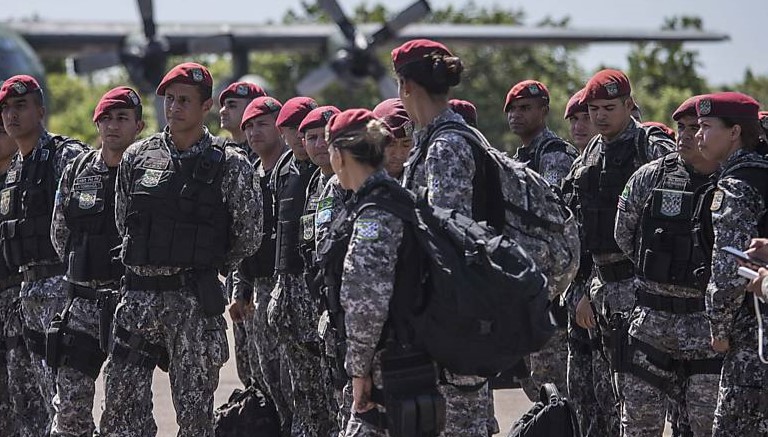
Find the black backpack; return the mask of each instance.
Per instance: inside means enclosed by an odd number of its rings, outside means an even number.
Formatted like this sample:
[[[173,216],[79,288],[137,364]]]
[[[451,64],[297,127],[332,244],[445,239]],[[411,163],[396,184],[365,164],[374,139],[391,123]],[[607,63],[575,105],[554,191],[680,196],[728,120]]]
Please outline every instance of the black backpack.
[[[417,288],[421,293],[395,293],[390,304],[390,317],[396,332],[404,332],[397,326],[406,323],[417,344],[422,345],[437,363],[453,373],[468,375],[491,376],[511,367],[524,355],[539,350],[551,336],[554,330],[547,311],[548,302],[546,280],[526,251],[508,236],[500,235],[492,228],[453,211],[428,205],[423,197],[418,201],[393,181],[389,181],[391,197],[374,196],[355,208],[346,219],[352,221],[365,208],[375,206],[398,216],[408,224],[402,242],[411,246],[408,250],[400,251],[405,260],[397,265],[422,266],[420,273],[406,267],[409,287],[396,286],[396,290]]]
[[[540,390],[540,400],[513,425],[507,437],[577,437],[581,436],[575,411],[572,405],[567,399],[562,397],[553,383],[543,384]]]
[[[244,390],[235,389],[229,398],[228,402],[216,409],[214,413],[214,432],[216,437],[248,437],[252,436],[269,437],[280,437],[280,422],[274,404],[256,387],[252,386]]]

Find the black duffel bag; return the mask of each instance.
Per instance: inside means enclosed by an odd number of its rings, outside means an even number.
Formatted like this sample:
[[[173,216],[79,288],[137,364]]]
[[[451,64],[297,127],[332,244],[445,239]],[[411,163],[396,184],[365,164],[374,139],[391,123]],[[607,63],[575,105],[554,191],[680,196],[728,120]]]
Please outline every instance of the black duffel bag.
[[[560,395],[554,383],[543,384],[540,390],[540,400],[513,425],[507,437],[581,437],[578,422],[573,406],[568,400]]]
[[[235,389],[229,398],[228,402],[216,409],[214,413],[214,429],[216,437],[248,437],[252,436],[265,437],[280,437],[280,426],[279,419],[273,402],[256,387],[252,386],[244,390]]]

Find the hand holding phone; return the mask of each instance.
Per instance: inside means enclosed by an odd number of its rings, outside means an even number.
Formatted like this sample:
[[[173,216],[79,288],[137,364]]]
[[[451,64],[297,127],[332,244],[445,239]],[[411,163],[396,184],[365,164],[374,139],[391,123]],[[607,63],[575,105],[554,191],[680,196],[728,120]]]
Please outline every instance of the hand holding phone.
[[[768,268],[768,262],[757,258],[751,257],[744,252],[736,248],[730,246],[726,246],[720,250],[730,255],[735,257],[743,263],[754,267],[752,270],[756,271],[760,268]]]

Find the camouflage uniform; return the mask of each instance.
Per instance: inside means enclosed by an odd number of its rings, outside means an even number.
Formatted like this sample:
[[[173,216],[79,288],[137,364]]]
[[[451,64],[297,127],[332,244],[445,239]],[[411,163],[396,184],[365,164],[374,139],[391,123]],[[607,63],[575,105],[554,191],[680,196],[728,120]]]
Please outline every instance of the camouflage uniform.
[[[629,330],[634,350],[630,367],[617,376],[622,402],[622,436],[658,436],[663,432],[667,406],[666,397],[683,400],[682,404],[687,406],[691,429],[695,436],[710,435],[719,379],[719,357],[711,348],[706,315],[703,310],[703,295],[696,283],[676,284],[669,279],[659,282],[641,276],[636,279],[639,294],[638,302],[631,314]],[[638,269],[650,262],[645,247],[653,242],[642,243],[644,227],[653,226],[658,234],[665,225],[655,222],[653,207],[661,208],[659,214],[670,217],[687,215],[692,218],[695,204],[685,207],[682,197],[674,197],[681,192],[702,192],[696,189],[708,182],[708,176],[697,174],[688,166],[684,167],[688,177],[680,171],[668,175],[669,170],[686,165],[676,153],[643,166],[630,178],[620,198],[615,227],[615,239],[622,251],[633,260]],[[697,311],[674,312],[653,308],[642,299],[647,296],[656,301],[684,303],[701,301],[701,309]],[[676,360],[682,364],[711,364],[711,370],[680,371],[675,364],[661,369],[658,363],[665,361],[658,357]],[[638,365],[642,372],[649,372],[650,376],[632,370]],[[667,203],[655,206],[662,195]],[[653,189],[667,190],[657,191],[652,202]],[[689,248],[690,257],[697,252]],[[694,242],[687,240],[685,244],[692,246]],[[694,231],[690,224],[688,236]],[[684,277],[685,271],[675,273]],[[699,265],[692,257],[691,264]],[[640,257],[646,257],[643,264]]]
[[[758,225],[766,210],[766,201],[755,186],[764,187],[765,169],[760,169],[756,179],[755,173],[730,173],[738,164],[746,162],[765,164],[766,160],[755,153],[741,149],[732,153],[721,166],[710,208],[712,224],[714,231],[714,246],[712,251],[711,278],[708,284],[705,299],[710,331],[713,338],[729,340],[730,348],[725,355],[720,382],[713,427],[713,437],[768,435],[768,367],[760,362],[757,352],[757,323],[754,315],[752,297],[744,292],[747,280],[737,275],[737,265],[732,257],[719,250],[726,246],[741,248],[747,247],[751,238],[759,234]],[[763,323],[768,323],[768,312],[763,308]]]
[[[475,171],[475,164],[471,147],[459,133],[445,132],[438,135],[427,145],[431,131],[441,123],[450,122],[466,124],[461,116],[447,108],[428,124],[415,134],[414,149],[426,148],[426,158],[414,168],[407,168],[413,164],[408,160],[402,186],[409,189],[420,188],[427,188],[427,200],[429,204],[455,210],[467,216],[472,216],[473,187],[472,182]],[[459,386],[470,387],[482,383],[483,379],[476,376],[453,375],[446,371],[446,383],[440,384],[439,388],[447,403],[446,426],[443,436],[488,436],[488,420],[494,420],[488,417],[489,391],[487,382],[477,390],[461,390]]]
[[[31,361],[31,368],[50,419],[54,416],[53,398],[56,393],[55,376],[43,359],[44,350],[32,350],[38,347],[44,348],[44,335],[54,315],[63,308],[66,298],[66,287],[62,277],[64,268],[51,247],[52,258],[29,262],[21,267],[21,271],[51,268],[50,273],[58,273],[53,276],[43,275],[38,279],[24,282],[19,293],[21,301],[21,322]],[[14,157],[5,182],[3,193],[8,193],[9,186],[32,176],[21,170],[22,162],[28,159],[38,160],[40,166],[46,165],[41,161],[47,161],[51,143],[54,148],[50,163],[53,167],[52,184],[53,191],[58,183],[68,162],[85,150],[87,146],[75,140],[55,136],[43,130],[34,150],[24,158],[19,151]],[[4,216],[7,212],[5,199],[0,198],[0,212]],[[24,374],[24,370],[8,369],[13,374]],[[10,364],[20,365],[27,362],[23,359]],[[37,199],[38,202],[54,202],[50,199]],[[41,177],[37,178],[47,180],[50,176]],[[40,346],[31,346],[35,342]],[[53,198],[55,191],[50,193]],[[18,205],[23,201],[19,199]]]
[[[119,346],[140,355],[118,335],[120,329],[127,331],[133,340],[138,338],[149,344],[148,348],[167,354],[171,384],[180,436],[213,436],[213,396],[218,383],[220,368],[229,357],[225,321],[222,315],[206,317],[196,294],[195,278],[191,278],[174,291],[139,290],[127,285],[115,315],[115,345],[105,366],[105,407],[100,424],[103,435],[138,436],[153,435],[158,431],[152,415],[152,376],[156,361],[143,366],[116,354]],[[262,228],[262,195],[254,176],[253,169],[242,155],[226,147],[220,174],[220,189],[229,224],[226,234],[228,241],[223,268],[231,270],[245,257],[253,253],[260,245]],[[173,161],[200,156],[211,148],[213,139],[206,129],[202,138],[186,150],[180,151],[175,147],[168,131],[156,134],[129,147],[124,154],[119,168],[116,192],[116,223],[124,240],[122,256],[132,274],[159,279],[182,272],[182,268],[157,265],[132,266],[127,262],[129,238],[126,215],[134,199],[132,193],[137,184],[144,184],[148,174],[158,176],[158,170],[146,170],[140,183],[133,183],[133,174],[139,160],[148,147],[168,153]],[[224,293],[223,285],[218,285],[204,293]],[[161,167],[167,170],[169,162]],[[147,185],[156,180],[149,178]]]

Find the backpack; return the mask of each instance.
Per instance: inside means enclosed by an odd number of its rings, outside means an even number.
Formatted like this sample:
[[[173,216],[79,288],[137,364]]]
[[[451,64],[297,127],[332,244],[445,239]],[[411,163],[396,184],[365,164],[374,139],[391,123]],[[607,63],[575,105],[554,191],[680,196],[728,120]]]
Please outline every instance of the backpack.
[[[540,390],[540,400],[512,426],[507,437],[581,437],[578,422],[573,405],[565,398],[560,395],[554,384],[549,383],[543,385]]]
[[[280,422],[274,404],[257,387],[251,386],[244,390],[236,389],[231,394],[227,403],[217,408],[214,413],[214,436],[219,437],[246,437],[256,435],[266,437],[280,437]]]
[[[556,187],[549,184],[545,179],[522,163],[517,162],[493,147],[478,129],[456,122],[446,122],[435,127],[430,137],[435,137],[438,133],[449,132],[459,134],[470,144],[475,162],[476,172],[473,182],[473,216],[479,220],[485,220],[493,228],[520,244],[534,260],[548,281],[550,298],[560,294],[570,285],[577,272],[580,258],[580,242],[576,219],[559,194]],[[423,148],[416,153],[426,154]]]
[[[406,224],[398,263],[395,292],[390,303],[390,321],[399,341],[411,336],[416,345],[422,346],[439,365],[456,374],[491,376],[511,367],[524,355],[539,350],[553,334],[554,328],[549,318],[546,280],[523,247],[506,235],[500,235],[492,228],[453,211],[429,205],[423,196],[417,201],[393,180],[383,182],[389,186],[390,197],[372,196],[353,209],[348,216],[341,215],[338,221],[350,223],[366,208],[374,206],[389,212],[403,220]],[[338,222],[333,227],[344,225]]]

